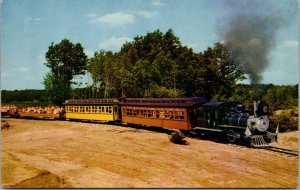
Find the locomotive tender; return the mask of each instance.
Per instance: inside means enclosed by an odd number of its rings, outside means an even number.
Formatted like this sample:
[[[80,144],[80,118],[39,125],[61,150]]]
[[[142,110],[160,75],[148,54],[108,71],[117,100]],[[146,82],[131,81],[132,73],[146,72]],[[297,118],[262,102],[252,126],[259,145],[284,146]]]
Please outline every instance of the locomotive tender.
[[[64,104],[64,113],[60,113],[60,119],[75,120],[103,121],[110,122],[119,122],[138,125],[159,127],[186,132],[218,134],[227,138],[230,143],[239,142],[250,146],[257,147],[267,146],[271,143],[277,141],[278,126],[275,133],[270,131],[270,122],[268,118],[268,106],[262,103],[255,105],[253,110],[246,110],[244,106],[240,103],[232,102],[209,102],[206,98],[200,97],[194,97],[192,98],[137,98],[111,99],[78,99],[66,100]],[[31,116],[36,118],[36,112]]]

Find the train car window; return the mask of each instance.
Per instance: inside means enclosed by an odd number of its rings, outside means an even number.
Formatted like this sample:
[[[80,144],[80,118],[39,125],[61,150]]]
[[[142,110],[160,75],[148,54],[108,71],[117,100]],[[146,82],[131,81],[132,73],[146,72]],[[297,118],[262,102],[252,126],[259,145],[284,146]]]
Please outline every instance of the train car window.
[[[127,114],[128,116],[132,116],[132,109],[130,108],[127,109]]]
[[[137,115],[137,111],[135,107],[132,111],[132,115],[135,116]]]
[[[112,106],[109,106],[108,109],[108,113],[112,113]]]
[[[141,109],[141,113],[140,116],[143,117],[147,117],[147,114],[146,116],[147,112],[145,109]]]
[[[174,111],[166,111],[165,116],[166,119],[174,119],[173,112]]]
[[[143,117],[143,109],[141,108],[139,108],[138,117]]]
[[[108,113],[108,107],[106,105],[105,109],[105,112]]]
[[[176,120],[184,120],[185,119],[184,115],[184,111],[175,111],[175,112],[174,116]],[[179,108],[178,110],[180,110]]]
[[[165,119],[165,111],[163,110],[159,110],[159,118],[164,119]]]
[[[140,117],[141,115],[141,108],[137,107],[139,108],[136,108],[136,117]]]
[[[153,112],[152,114],[152,110],[148,110],[147,116],[148,118],[152,118]]]
[[[155,111],[156,118],[160,118],[160,111],[158,110]]]

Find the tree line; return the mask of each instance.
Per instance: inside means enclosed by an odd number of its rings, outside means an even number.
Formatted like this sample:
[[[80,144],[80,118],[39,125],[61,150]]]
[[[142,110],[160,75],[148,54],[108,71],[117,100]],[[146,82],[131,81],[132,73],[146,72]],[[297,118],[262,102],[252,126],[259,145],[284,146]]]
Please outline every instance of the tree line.
[[[255,85],[241,84],[237,84],[235,89],[232,94],[226,101],[235,101],[248,104],[251,104],[253,100],[262,100],[269,104],[271,111],[288,108],[294,106],[298,106],[298,85],[284,85],[262,84]],[[40,103],[47,102],[45,103],[51,102],[47,90],[41,90],[28,89],[24,90],[1,90],[1,99],[2,103],[27,102],[33,102]],[[81,88],[72,88],[70,94],[70,98],[78,99],[79,98],[102,98],[99,92],[92,85],[87,87]]]

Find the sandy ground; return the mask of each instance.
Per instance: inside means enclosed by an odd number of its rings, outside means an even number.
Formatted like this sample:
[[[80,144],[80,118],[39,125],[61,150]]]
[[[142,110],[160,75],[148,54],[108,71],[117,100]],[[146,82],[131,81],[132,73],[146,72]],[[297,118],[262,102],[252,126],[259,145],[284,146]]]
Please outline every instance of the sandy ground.
[[[61,121],[24,120],[18,119],[4,119],[10,123],[11,128],[2,130],[2,187],[41,188],[101,188],[120,187],[131,188],[146,187],[150,188],[177,187],[214,188],[298,188],[298,158],[261,149],[255,149],[215,142],[210,140],[202,140],[191,138],[186,138],[190,145],[181,145],[170,143],[166,133],[142,129],[103,124]],[[280,134],[278,145],[286,148],[298,150],[298,131],[289,133]]]

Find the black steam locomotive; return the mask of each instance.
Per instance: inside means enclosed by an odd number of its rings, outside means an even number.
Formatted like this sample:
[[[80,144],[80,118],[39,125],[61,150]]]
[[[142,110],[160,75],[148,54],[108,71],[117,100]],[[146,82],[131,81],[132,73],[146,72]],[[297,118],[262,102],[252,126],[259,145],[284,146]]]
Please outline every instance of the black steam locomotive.
[[[218,132],[227,138],[229,142],[233,143],[238,141],[242,144],[257,147],[267,146],[271,143],[277,141],[278,126],[276,130],[270,128],[270,122],[268,118],[269,110],[267,105],[263,103],[259,102],[254,104],[253,109],[245,109],[244,105],[240,103],[232,102],[209,102],[197,108],[195,114],[196,118],[194,122],[197,127],[193,129],[199,130],[203,132],[214,133]]]

